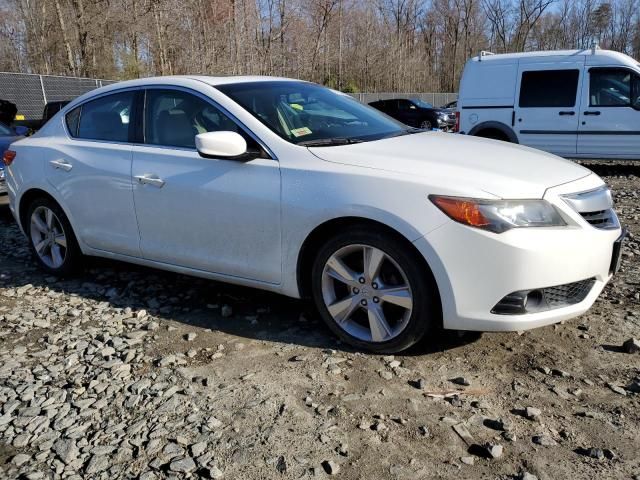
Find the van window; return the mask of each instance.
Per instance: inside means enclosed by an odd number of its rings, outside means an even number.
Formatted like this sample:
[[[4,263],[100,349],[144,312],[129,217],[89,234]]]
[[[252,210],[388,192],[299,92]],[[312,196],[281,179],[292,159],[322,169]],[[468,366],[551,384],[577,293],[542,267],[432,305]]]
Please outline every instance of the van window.
[[[523,72],[520,91],[519,106],[524,108],[545,107],[551,108],[564,107],[574,107],[576,102],[579,74],[579,70],[557,70],[535,71]]]
[[[634,76],[629,70],[621,69],[592,69],[590,72],[590,92],[589,90],[590,106],[596,107],[598,106],[607,107],[628,107],[632,106],[631,93],[632,80]]]

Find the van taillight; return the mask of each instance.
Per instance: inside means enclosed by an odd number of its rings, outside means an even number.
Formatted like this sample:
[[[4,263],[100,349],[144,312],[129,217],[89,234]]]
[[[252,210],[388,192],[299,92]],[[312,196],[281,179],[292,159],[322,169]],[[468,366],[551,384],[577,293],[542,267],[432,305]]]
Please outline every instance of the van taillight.
[[[3,161],[4,165],[8,166],[11,165],[14,160],[16,156],[16,152],[11,150],[6,150],[4,153],[3,157]]]
[[[455,119],[456,119],[455,123],[454,132],[456,132],[456,133],[460,131],[460,113],[461,112],[457,111],[455,113]]]

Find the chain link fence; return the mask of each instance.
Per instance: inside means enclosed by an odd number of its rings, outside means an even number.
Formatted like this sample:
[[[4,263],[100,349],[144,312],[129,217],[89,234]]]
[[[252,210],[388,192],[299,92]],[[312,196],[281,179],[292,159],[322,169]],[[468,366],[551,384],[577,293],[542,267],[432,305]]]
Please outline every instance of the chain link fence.
[[[18,109],[17,118],[21,120],[41,120],[44,107],[48,102],[61,101],[69,101],[89,91],[116,82],[109,80],[45,75],[0,72],[0,99],[7,100],[15,104]],[[351,94],[351,96],[363,103],[369,103],[374,101],[395,98],[419,98],[437,107],[442,106],[457,99],[457,93],[361,93]]]
[[[41,120],[44,107],[48,102],[61,101],[69,101],[89,91],[116,82],[108,80],[44,75],[0,72],[0,99],[7,100],[15,104],[18,110],[17,118],[23,120]]]

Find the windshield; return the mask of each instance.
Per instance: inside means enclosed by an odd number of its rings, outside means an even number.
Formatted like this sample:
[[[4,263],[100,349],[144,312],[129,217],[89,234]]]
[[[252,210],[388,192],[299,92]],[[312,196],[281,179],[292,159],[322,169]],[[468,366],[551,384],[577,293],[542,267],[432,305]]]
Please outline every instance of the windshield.
[[[297,81],[269,81],[222,85],[216,87],[280,136],[291,143],[308,146],[337,144],[339,139],[344,143],[354,143],[396,136],[407,132],[407,127],[372,108],[364,105],[347,95],[335,92],[315,84]]]
[[[433,108],[433,105],[420,99],[412,99],[412,102],[416,105],[422,108]]]
[[[8,127],[5,125],[1,123],[0,124],[0,135],[3,136],[11,136],[15,135],[13,131]]]

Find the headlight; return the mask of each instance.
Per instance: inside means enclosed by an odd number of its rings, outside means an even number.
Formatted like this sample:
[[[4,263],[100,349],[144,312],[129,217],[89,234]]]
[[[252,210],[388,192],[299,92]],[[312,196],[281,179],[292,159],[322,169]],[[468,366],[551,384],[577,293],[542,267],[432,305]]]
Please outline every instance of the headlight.
[[[438,208],[455,221],[470,226],[487,230],[496,233],[502,233],[513,228],[528,227],[538,227],[565,226],[566,224],[554,206],[544,200],[500,200],[496,201],[431,195],[430,199]]]

